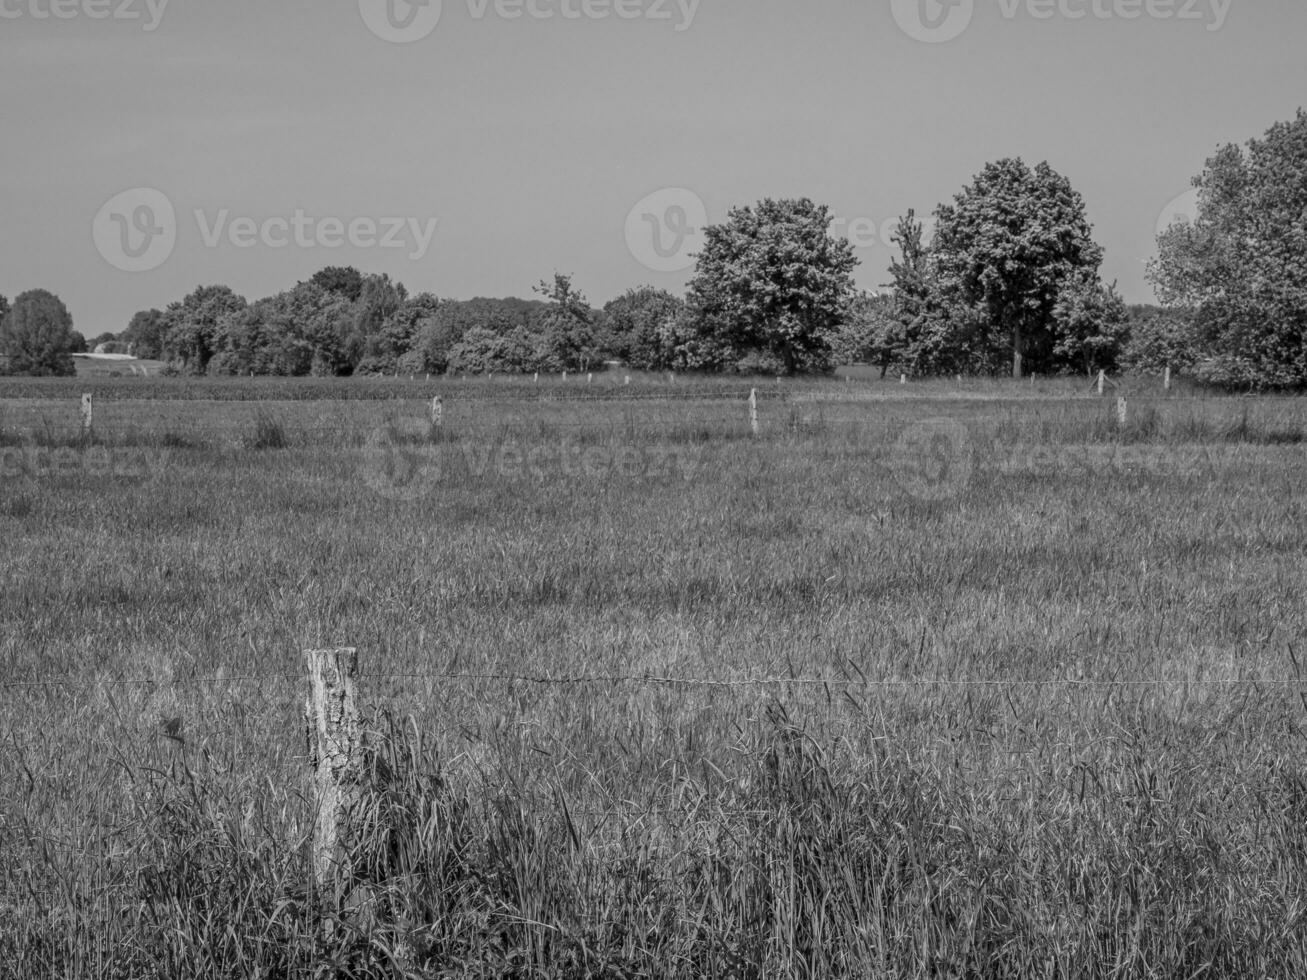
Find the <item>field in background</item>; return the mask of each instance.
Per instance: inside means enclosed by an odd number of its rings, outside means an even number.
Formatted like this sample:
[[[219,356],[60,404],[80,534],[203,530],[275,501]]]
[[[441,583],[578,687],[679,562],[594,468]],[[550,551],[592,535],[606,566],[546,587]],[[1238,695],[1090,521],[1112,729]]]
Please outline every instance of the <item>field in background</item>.
[[[0,751],[0,976],[306,976],[328,958],[380,976],[988,977],[1291,976],[1307,972],[1307,676],[1303,675],[1307,405],[1300,400],[1168,397],[1144,381],[1130,387],[1130,422],[1078,382],[922,384],[604,378],[593,383],[107,380],[0,384],[0,641],[4,714]],[[367,841],[371,900],[354,931],[322,936],[307,892],[303,649],[356,645],[387,753]],[[95,436],[79,434],[77,395],[96,393]],[[752,436],[746,398],[759,388],[761,434]],[[432,394],[444,397],[443,427],[428,424]]]

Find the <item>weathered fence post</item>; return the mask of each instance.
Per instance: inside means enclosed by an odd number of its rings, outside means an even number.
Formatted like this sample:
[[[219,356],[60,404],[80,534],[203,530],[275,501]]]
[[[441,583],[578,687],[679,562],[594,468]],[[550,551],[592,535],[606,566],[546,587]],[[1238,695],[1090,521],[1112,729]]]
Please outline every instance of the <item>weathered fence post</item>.
[[[80,414],[82,434],[86,437],[91,437],[93,426],[93,397],[91,393],[83,393],[81,400]]]
[[[1105,395],[1106,391],[1107,378],[1105,370],[1100,370],[1097,383],[1098,395],[1101,396]]]
[[[443,427],[443,402],[441,396],[436,396],[431,403],[430,412],[431,423],[433,427]]]
[[[565,383],[568,379],[568,372],[563,370],[562,375],[562,381]]]
[[[760,424],[759,419],[757,390],[756,388],[751,391],[749,402],[750,422],[752,434],[756,437],[760,434]]]
[[[1170,365],[1167,365],[1164,373],[1164,390],[1169,392],[1172,387],[1172,370]]]
[[[1118,400],[1117,412],[1119,428],[1123,429],[1127,428],[1129,415],[1127,398],[1121,396]]]
[[[539,382],[539,374],[537,371],[534,375],[534,383],[538,384]]]
[[[630,386],[631,382],[631,378],[629,375],[625,376],[625,382],[624,382],[626,386]]]
[[[351,871],[349,862],[347,824],[360,790],[362,733],[356,698],[355,681],[358,669],[357,649],[306,650],[310,687],[305,710],[313,774],[315,816],[312,849],[312,868],[317,895],[338,910],[348,888]]]
[[[587,384],[593,384],[593,373],[588,373],[587,378]]]
[[[906,374],[901,374],[901,385],[907,385],[908,382]]]

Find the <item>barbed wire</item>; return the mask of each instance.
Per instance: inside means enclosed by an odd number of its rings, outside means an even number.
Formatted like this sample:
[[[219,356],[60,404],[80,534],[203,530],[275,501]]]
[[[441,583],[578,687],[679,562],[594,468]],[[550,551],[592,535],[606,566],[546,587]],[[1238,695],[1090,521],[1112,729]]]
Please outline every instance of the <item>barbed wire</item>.
[[[904,690],[940,687],[1010,690],[1062,687],[1099,689],[1187,687],[1302,687],[1307,693],[1307,678],[1123,678],[1119,679],[1067,678],[1026,679],[1008,678],[913,678],[887,679],[840,677],[773,676],[754,678],[720,679],[666,676],[651,674],[539,675],[488,672],[376,672],[358,674],[357,681],[426,681],[483,682],[561,687],[637,685],[734,689],[770,687],[835,687],[869,689]],[[89,678],[80,674],[61,675],[35,680],[0,684],[0,690],[26,690],[43,687],[69,687],[79,684],[91,689],[98,687],[150,687],[217,686],[287,680],[307,683],[307,674],[287,672],[184,678],[181,684],[170,678]]]

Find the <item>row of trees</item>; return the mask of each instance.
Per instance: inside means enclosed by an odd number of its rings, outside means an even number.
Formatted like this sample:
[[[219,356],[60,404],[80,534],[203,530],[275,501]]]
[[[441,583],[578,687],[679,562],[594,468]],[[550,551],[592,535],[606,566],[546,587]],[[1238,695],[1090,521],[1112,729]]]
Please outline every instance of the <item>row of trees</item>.
[[[931,241],[912,210],[897,224],[891,293],[880,296],[855,291],[853,248],[830,234],[831,212],[807,199],[774,201],[733,209],[722,224],[710,226],[685,298],[646,285],[594,309],[566,274],[538,284],[536,299],[445,301],[352,268],[331,267],[281,294],[249,303],[226,286],[204,286],[164,310],[139,312],[122,336],[100,338],[193,374],[349,375],[584,370],[615,359],[637,368],[781,373],[822,372],[837,363],[860,362],[919,375],[1094,372],[1100,369],[1189,370],[1201,380],[1223,386],[1300,387],[1307,383],[1307,114],[1248,144],[1222,148],[1195,181],[1200,197],[1198,221],[1166,230],[1149,273],[1164,307],[1129,307],[1100,276],[1102,257],[1079,193],[1046,163],[1032,168],[1016,158],[989,163],[951,202],[936,207]],[[0,343],[14,371],[64,371],[72,325],[58,300],[40,291],[22,296],[0,324]]]

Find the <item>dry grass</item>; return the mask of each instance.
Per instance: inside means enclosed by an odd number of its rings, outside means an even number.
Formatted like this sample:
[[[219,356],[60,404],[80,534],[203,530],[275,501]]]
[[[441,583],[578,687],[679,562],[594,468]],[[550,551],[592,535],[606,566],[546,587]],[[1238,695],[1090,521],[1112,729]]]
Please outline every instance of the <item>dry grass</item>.
[[[61,467],[16,462],[4,477],[0,620],[6,707],[0,750],[0,977],[322,976],[697,977],[1287,977],[1307,974],[1307,679],[1298,673],[1305,630],[1303,405],[1293,400],[1155,401],[1123,435],[1099,401],[920,398],[868,401],[765,392],[763,438],[750,439],[739,391],[696,389],[692,400],[545,401],[515,383],[453,390],[444,431],[430,431],[422,401],[117,404],[105,408],[92,445],[59,443],[61,403],[0,402],[0,428],[25,452],[39,439],[16,426],[20,409],[46,420],[49,452],[72,452]],[[363,651],[362,695],[375,712],[354,914],[328,938],[307,885],[302,649],[346,643]],[[905,493],[903,474],[951,472],[903,455],[912,424],[942,417],[962,425],[970,468],[957,496],[932,502]],[[259,411],[284,436],[285,448],[247,449]],[[132,444],[143,430],[187,440],[158,457]],[[109,455],[107,472],[84,462],[96,450]]]

